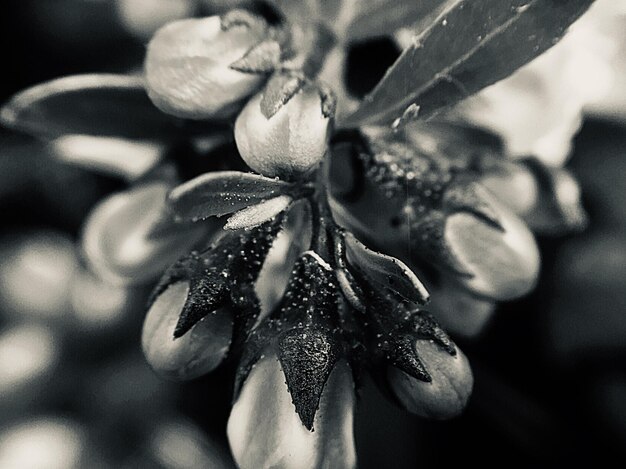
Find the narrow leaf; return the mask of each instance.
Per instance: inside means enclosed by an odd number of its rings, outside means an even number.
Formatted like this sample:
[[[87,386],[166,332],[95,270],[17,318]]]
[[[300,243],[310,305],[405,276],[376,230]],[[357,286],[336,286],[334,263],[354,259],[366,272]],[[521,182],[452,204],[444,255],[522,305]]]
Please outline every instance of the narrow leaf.
[[[184,133],[200,132],[200,125],[196,125],[197,129],[159,111],[152,103],[145,92],[143,79],[137,76],[108,74],[87,74],[64,77],[40,84],[19,93],[0,109],[0,123],[4,126],[40,137],[52,138],[68,134],[77,134],[142,139],[162,140]]]
[[[177,187],[170,193],[168,201],[176,217],[182,220],[196,221],[213,216],[220,216],[240,210],[268,199],[282,195],[292,188],[291,184],[278,180],[254,174],[234,171],[223,171],[204,174]]]
[[[347,120],[346,125],[352,126],[367,124],[393,124],[408,107],[419,107],[416,119],[425,119],[507,76],[554,45],[565,33],[568,27],[592,4],[594,0],[457,0],[433,24],[417,37],[389,70],[370,95],[365,98],[361,105]]]
[[[224,229],[230,230],[249,229],[253,228],[273,218],[280,213],[288,208],[293,200],[289,195],[282,195],[274,198],[269,199],[241,210],[230,217],[224,227]]]
[[[395,258],[371,250],[364,245],[351,234],[347,232],[345,236],[346,244],[346,256],[349,263],[353,266],[357,267],[365,277],[377,283],[393,290],[408,300],[422,304],[425,304],[429,298],[429,294],[426,288],[409,268],[401,261]]]

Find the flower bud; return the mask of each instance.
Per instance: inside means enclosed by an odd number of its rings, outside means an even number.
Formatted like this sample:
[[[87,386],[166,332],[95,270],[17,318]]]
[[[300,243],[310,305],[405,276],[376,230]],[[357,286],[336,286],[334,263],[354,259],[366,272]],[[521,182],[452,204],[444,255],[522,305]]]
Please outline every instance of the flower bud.
[[[314,432],[306,429],[296,411],[285,381],[285,375],[276,356],[272,353],[265,356],[252,369],[231,412],[227,429],[228,437],[233,455],[238,467],[245,469],[268,468],[294,469],[307,468],[328,468],[347,469],[355,467],[356,461],[354,442],[352,432],[354,400],[354,388],[351,371],[345,361],[338,361],[324,386],[314,422]]]
[[[494,302],[476,296],[444,276],[436,287],[428,286],[431,296],[431,300],[428,305],[428,310],[448,333],[461,337],[475,337],[481,333],[493,315],[495,308]]]
[[[470,275],[457,277],[460,284],[476,294],[496,300],[508,300],[521,296],[533,288],[537,280],[540,264],[539,252],[532,234],[523,222],[484,190],[483,197],[497,215],[497,219],[502,229],[493,226],[472,213],[463,211],[456,212],[446,218],[444,232],[445,243],[459,264]]]
[[[142,335],[142,347],[148,363],[161,376],[172,379],[192,379],[212,371],[221,363],[228,351],[232,334],[232,320],[228,312],[222,309],[207,315],[182,336],[178,338],[174,338],[174,332],[189,291],[189,284],[185,282],[177,282],[169,287],[160,295],[149,309],[144,323]]]
[[[170,188],[168,184],[157,182],[137,187],[109,197],[96,206],[87,220],[82,233],[82,247],[87,261],[91,270],[103,279],[115,284],[128,284],[145,283],[155,278],[195,244],[205,232],[205,227],[174,226],[170,232],[152,235],[152,229],[163,217],[165,210],[165,198]]]
[[[268,84],[265,90],[250,100],[238,117],[235,124],[235,140],[241,156],[251,169],[266,176],[291,179],[307,175],[320,164],[326,152],[328,134],[334,114],[334,98],[317,86],[306,82],[298,76],[277,75]]]
[[[148,45],[145,67],[148,94],[155,105],[164,112],[183,118],[196,119],[206,119],[214,117],[226,117],[234,111],[234,104],[253,93],[263,83],[265,76],[280,61],[280,45],[271,39],[268,26],[264,20],[243,11],[235,10],[221,17],[216,16],[200,19],[186,19],[169,23],[158,31]]]
[[[388,377],[390,385],[399,402],[409,411],[420,416],[437,419],[445,419],[454,417],[460,414],[467,404],[473,385],[473,376],[467,358],[457,347],[455,355],[451,355],[442,349],[432,341],[418,339],[414,342],[417,353],[431,378],[430,382],[422,381],[393,366],[388,368]]]
[[[480,183],[485,187],[501,202],[512,210],[518,216],[523,217],[532,211],[538,201],[540,189],[534,176],[529,169],[522,165],[511,164],[507,166],[505,170],[481,178]]]
[[[109,284],[85,269],[79,269],[73,279],[70,298],[73,313],[77,328],[84,333],[96,335],[103,335],[127,324],[130,318],[130,313],[140,305],[138,292],[129,287]]]

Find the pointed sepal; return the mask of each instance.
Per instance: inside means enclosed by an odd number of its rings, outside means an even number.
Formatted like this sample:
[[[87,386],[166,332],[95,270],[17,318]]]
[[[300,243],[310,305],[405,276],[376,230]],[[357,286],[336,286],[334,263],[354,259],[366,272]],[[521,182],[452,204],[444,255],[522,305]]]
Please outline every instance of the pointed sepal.
[[[324,387],[339,357],[339,347],[329,334],[312,328],[303,328],[289,331],[282,336],[279,343],[279,357],[286,379],[288,388],[297,412],[302,422],[308,430],[313,430],[313,423]]]

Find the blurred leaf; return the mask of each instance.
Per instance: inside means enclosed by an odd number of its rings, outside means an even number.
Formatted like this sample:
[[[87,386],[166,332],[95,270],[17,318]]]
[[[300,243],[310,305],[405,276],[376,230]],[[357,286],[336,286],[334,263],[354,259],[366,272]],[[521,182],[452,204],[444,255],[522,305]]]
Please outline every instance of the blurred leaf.
[[[403,27],[407,27],[424,18],[432,15],[437,16],[453,1],[449,0],[429,0],[409,1],[387,0],[367,0],[352,3],[355,12],[351,21],[347,28],[346,38],[350,40],[361,40],[373,37],[388,35]]]
[[[254,174],[234,171],[222,171],[202,175],[183,184],[174,189],[169,196],[169,203],[177,218],[194,221],[214,216],[220,216],[240,210],[268,199],[277,197],[293,189],[293,185],[282,181]]]
[[[150,139],[161,140],[185,133],[199,133],[205,131],[201,125],[188,123],[160,112],[151,102],[144,89],[143,79],[137,76],[108,74],[84,74],[64,77],[40,84],[18,93],[0,109],[0,123],[6,127],[32,134],[39,137],[52,138],[67,134],[77,134],[118,137],[134,139]]]
[[[565,34],[567,27],[581,15],[594,0],[485,0],[481,1],[457,0],[433,25],[415,38],[413,45],[406,49],[372,92],[363,101],[361,105],[347,120],[346,125],[353,126],[367,124],[391,124],[395,127],[405,121],[413,119],[425,119],[507,76],[555,44]]]
[[[345,233],[346,257],[350,265],[357,267],[365,278],[373,281],[396,292],[408,300],[424,305],[429,299],[429,294],[425,287],[415,275],[402,261],[387,255],[370,250],[351,234]]]
[[[79,135],[68,134],[53,140],[51,146],[52,150],[57,158],[64,162],[72,164],[90,171],[134,181],[147,173],[158,165],[165,157],[166,145],[151,141],[143,141],[105,136]]]

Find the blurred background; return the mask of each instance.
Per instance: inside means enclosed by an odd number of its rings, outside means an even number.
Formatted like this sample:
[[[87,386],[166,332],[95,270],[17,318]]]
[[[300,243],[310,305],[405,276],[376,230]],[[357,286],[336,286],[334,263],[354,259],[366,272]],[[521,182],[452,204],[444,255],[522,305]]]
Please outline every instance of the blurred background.
[[[149,286],[123,287],[105,282],[86,269],[77,243],[85,217],[104,196],[128,187],[128,180],[59,160],[49,144],[0,128],[0,419],[0,468],[33,469],[64,468],[233,468],[224,431],[230,407],[232,370],[228,367],[187,384],[171,383],[158,379],[145,363],[140,350],[141,328]],[[502,305],[477,337],[456,339],[470,359],[475,375],[475,390],[465,415],[450,422],[430,422],[410,416],[385,400],[367,379],[362,389],[355,423],[360,468],[448,467],[468,461],[485,465],[596,464],[603,460],[626,461],[626,19],[616,16],[609,42],[615,50],[609,62],[613,75],[603,97],[588,105],[567,166],[579,180],[590,223],[586,232],[559,238],[539,238],[544,266],[538,288],[528,298]],[[226,2],[191,0],[5,0],[0,8],[0,42],[4,51],[0,81],[0,103],[27,86],[69,74],[95,72],[131,72],[140,70],[146,40],[164,21],[217,10]],[[351,59],[357,69],[362,52],[389,63],[387,45],[379,43],[355,47]],[[354,89],[369,89],[373,84],[354,71],[348,77]]]

